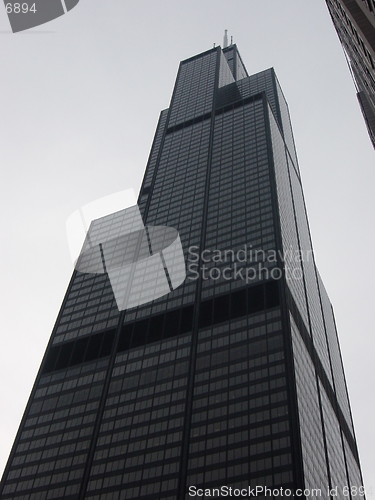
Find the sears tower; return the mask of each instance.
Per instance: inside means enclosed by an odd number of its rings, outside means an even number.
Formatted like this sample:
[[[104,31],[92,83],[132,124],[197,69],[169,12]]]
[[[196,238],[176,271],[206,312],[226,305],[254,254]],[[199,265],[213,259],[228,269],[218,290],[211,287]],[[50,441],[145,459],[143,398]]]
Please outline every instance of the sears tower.
[[[272,488],[274,498],[283,489],[288,495],[319,488],[321,499],[333,498],[329,490],[337,488],[339,498],[353,498],[363,483],[333,311],[315,263],[287,103],[273,69],[249,76],[235,44],[224,48],[217,47],[185,60],[180,65],[169,108],[161,112],[138,200],[145,227],[169,226],[178,230],[185,257],[187,275],[185,281],[170,293],[138,306],[119,311],[108,274],[74,271],[5,470],[1,487],[1,499],[143,499],[182,500],[205,493],[205,497],[224,495],[224,486],[242,494],[255,486]],[[90,231],[98,236],[116,232],[124,223],[124,211],[93,221]]]

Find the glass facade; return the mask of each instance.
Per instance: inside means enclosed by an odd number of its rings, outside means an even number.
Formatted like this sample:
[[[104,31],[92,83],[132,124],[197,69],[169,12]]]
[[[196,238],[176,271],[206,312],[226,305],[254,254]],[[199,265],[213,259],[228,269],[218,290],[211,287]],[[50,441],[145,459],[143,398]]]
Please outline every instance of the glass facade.
[[[330,498],[327,488],[362,485],[361,474],[333,310],[315,265],[298,164],[287,105],[273,68],[249,77],[235,44],[223,49],[217,47],[181,62],[169,109],[161,112],[137,204],[146,226],[171,226],[179,231],[185,257],[187,276],[185,282],[167,295],[128,310],[118,311],[108,275],[74,272],[32,392],[1,483],[1,499],[148,499],[179,500],[191,498],[198,487],[207,489],[206,499],[221,487],[289,489],[321,488],[321,498]],[[92,222],[88,236],[105,240],[130,229],[125,210]]]
[[[373,146],[375,147],[375,7],[374,0],[325,0],[339,38],[351,69],[357,92],[357,96]]]

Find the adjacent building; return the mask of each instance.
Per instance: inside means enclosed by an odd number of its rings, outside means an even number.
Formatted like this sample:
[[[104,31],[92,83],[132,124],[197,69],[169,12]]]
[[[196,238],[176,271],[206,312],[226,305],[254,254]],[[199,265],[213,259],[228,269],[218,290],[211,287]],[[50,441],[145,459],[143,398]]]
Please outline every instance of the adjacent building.
[[[371,141],[375,148],[375,4],[374,0],[326,0],[327,5],[333,22],[346,56],[356,87],[358,100],[364,117]]]
[[[338,487],[338,498],[347,498],[343,488],[361,488],[362,482],[359,460],[333,311],[315,263],[288,107],[273,68],[249,76],[235,44],[224,48],[216,47],[181,62],[169,108],[161,112],[137,204],[146,226],[171,226],[179,231],[185,257],[187,277],[182,285],[156,300],[120,312],[104,264],[102,274],[74,271],[10,455],[1,484],[1,499],[147,499],[180,500],[200,496],[225,496],[226,486],[247,499],[251,488],[270,488],[273,493],[258,490],[258,499],[287,495],[320,488],[320,498],[331,499],[330,489]],[[88,235],[98,241],[129,228],[125,210],[94,221]]]

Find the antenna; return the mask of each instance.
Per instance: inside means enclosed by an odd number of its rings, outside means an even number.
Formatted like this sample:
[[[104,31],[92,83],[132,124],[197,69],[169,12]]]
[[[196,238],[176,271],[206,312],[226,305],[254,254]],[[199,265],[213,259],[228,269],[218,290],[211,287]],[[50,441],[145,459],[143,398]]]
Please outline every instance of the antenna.
[[[228,46],[228,33],[227,35],[228,30],[226,28],[225,30],[223,42],[223,48],[229,47]]]
[[[231,36],[231,45],[233,45],[233,36]]]

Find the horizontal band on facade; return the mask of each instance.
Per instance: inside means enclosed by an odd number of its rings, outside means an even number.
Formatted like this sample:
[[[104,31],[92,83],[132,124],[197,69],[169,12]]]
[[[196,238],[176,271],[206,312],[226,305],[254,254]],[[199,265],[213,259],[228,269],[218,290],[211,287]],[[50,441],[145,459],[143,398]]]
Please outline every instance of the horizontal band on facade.
[[[279,297],[278,284],[275,280],[260,284],[203,301],[200,306],[199,321],[199,329],[248,315],[254,314],[279,305]],[[132,322],[123,326],[116,352],[121,352],[155,342],[163,340],[192,331],[193,325],[194,306],[190,305],[148,318]],[[112,329],[97,334],[81,338],[52,347],[48,353],[42,368],[43,374],[49,373],[111,355],[116,329]]]
[[[218,107],[215,111],[215,116],[219,115],[232,110],[246,105],[263,98],[267,98],[265,92],[261,92],[245,98],[241,98],[241,96],[236,100],[230,104],[226,105],[222,107]],[[212,113],[207,113],[194,118],[180,123],[174,126],[170,127],[166,130],[166,135],[183,129],[204,121],[212,119]]]

